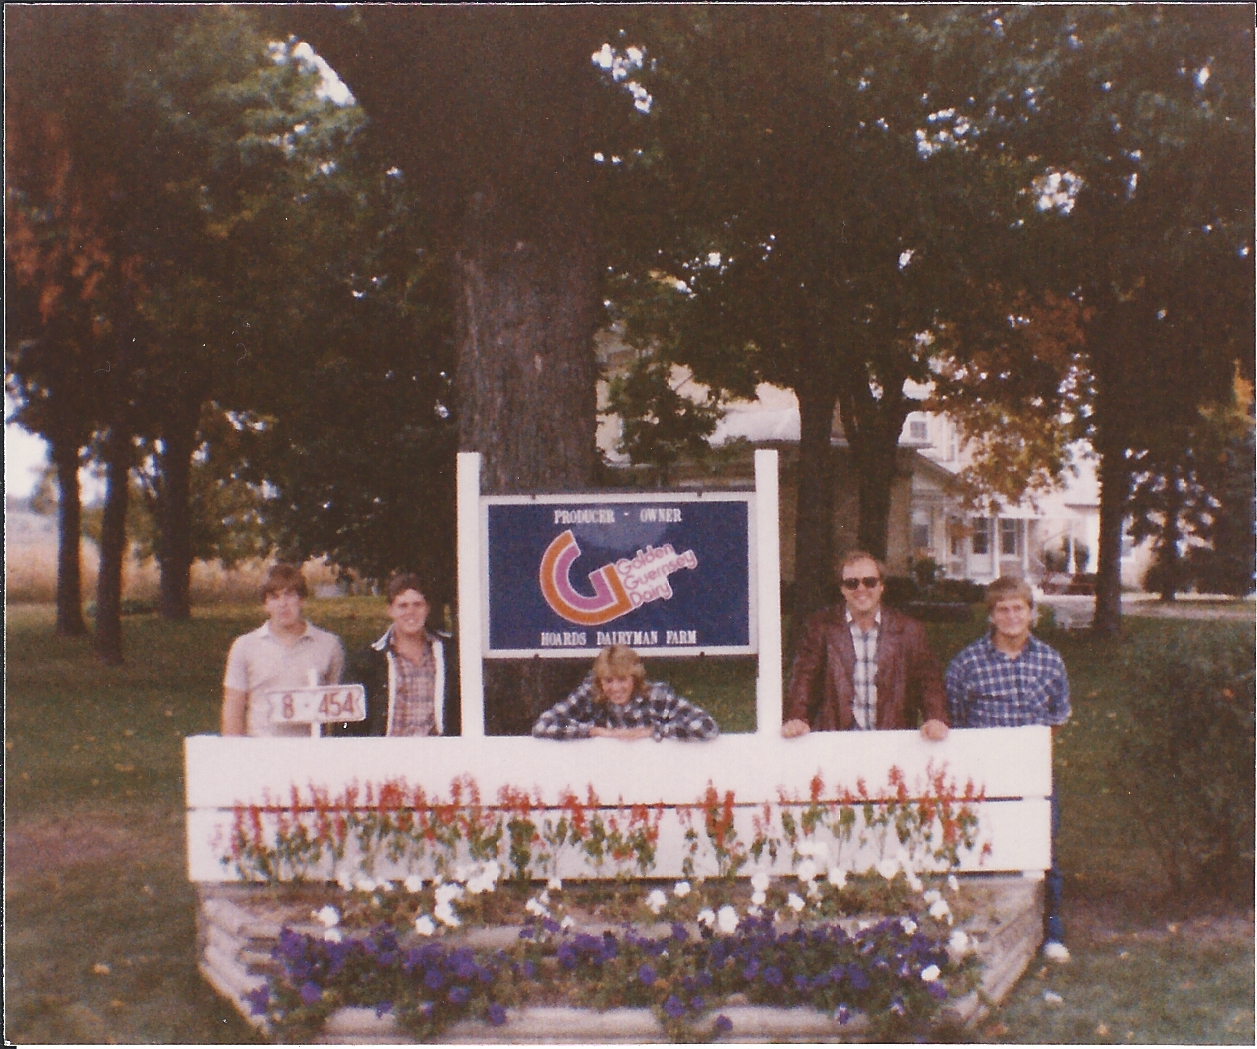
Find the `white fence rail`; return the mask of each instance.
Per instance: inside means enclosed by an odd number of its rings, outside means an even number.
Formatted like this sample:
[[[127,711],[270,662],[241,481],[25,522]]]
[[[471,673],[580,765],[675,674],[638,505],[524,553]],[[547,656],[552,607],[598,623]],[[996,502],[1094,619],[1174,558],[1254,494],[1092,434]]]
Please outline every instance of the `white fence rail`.
[[[595,740],[556,742],[519,738],[339,739],[190,737],[186,740],[189,877],[196,882],[232,881],[240,877],[229,857],[233,824],[253,806],[288,807],[295,791],[307,803],[315,789],[331,800],[356,786],[359,807],[365,804],[366,789],[392,782],[422,788],[430,800],[449,801],[452,780],[472,777],[484,806],[495,806],[504,787],[523,792],[554,808],[569,790],[584,802],[591,787],[606,811],[633,804],[664,805],[653,876],[679,876],[688,853],[683,809],[697,805],[710,785],[723,798],[732,791],[738,842],[747,847],[758,834],[754,822],[767,802],[777,824],[784,801],[797,813],[808,801],[814,777],[821,778],[821,801],[835,801],[844,790],[856,795],[862,782],[870,797],[893,797],[889,770],[899,770],[909,798],[932,797],[930,780],[941,775],[946,790],[963,797],[968,785],[984,799],[974,807],[980,820],[976,848],[961,854],[961,871],[1042,871],[1050,865],[1051,737],[1047,727],[1011,729],[954,730],[943,744],[927,743],[916,732],[816,733],[793,741],[766,734],[729,735],[709,743]],[[844,857],[855,870],[900,850],[892,829],[886,843],[868,832],[863,850],[857,853],[858,829]],[[569,850],[558,873],[568,876],[613,876],[613,864],[596,873]],[[362,860],[351,852],[334,871],[328,860],[306,876],[332,877]],[[696,873],[715,874],[715,857],[703,846],[695,857]],[[406,874],[406,863],[377,865],[375,876]],[[764,856],[764,869],[789,870],[790,850],[786,847],[772,866]],[[692,823],[704,845],[703,815],[695,812]],[[278,816],[259,812],[269,835]],[[506,866],[506,841],[499,860]]]

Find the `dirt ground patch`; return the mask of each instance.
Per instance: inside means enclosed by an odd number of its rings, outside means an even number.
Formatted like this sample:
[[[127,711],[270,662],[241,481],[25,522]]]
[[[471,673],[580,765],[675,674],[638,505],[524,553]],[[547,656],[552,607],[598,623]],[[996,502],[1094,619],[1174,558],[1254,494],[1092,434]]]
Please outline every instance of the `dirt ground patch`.
[[[79,865],[116,861],[143,860],[158,851],[183,850],[183,811],[136,806],[130,808],[78,809],[71,815],[10,817],[5,826],[5,868],[8,877],[20,880],[34,876],[52,874]]]

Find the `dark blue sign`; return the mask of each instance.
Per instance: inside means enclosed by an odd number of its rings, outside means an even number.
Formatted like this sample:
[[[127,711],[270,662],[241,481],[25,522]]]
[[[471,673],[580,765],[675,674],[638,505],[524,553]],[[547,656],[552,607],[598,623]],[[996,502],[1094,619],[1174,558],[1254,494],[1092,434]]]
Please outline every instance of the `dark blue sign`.
[[[609,644],[626,644],[653,654],[748,653],[755,651],[751,626],[749,496],[649,499],[622,497],[609,502],[576,496],[557,501],[484,501],[487,518],[487,656],[589,654]]]

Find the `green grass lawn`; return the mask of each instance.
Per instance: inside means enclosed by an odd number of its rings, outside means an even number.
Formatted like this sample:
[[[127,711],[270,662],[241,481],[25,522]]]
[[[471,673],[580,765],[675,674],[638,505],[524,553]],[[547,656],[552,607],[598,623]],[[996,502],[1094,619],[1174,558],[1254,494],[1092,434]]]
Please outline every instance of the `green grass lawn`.
[[[194,898],[184,868],[182,741],[185,735],[217,731],[223,662],[231,638],[261,622],[257,606],[221,606],[197,611],[192,623],[168,624],[149,614],[124,620],[127,664],[107,669],[93,663],[88,642],[53,639],[51,609],[44,605],[8,608],[6,744],[6,1035],[16,1042],[234,1042],[251,1040],[250,1028],[202,982],[195,968]],[[1111,784],[1108,762],[1122,733],[1133,730],[1123,716],[1122,650],[1134,637],[1168,638],[1185,625],[1171,620],[1127,618],[1124,640],[1105,644],[1084,636],[1052,635],[1070,668],[1075,718],[1057,737],[1056,773],[1065,813],[1060,845],[1067,895],[1066,920],[1076,960],[1039,976],[1036,965],[980,1034],[988,1040],[1015,1042],[1253,1042],[1252,911],[1207,932],[1162,908],[1164,878],[1123,797]],[[649,666],[711,711],[726,732],[754,728],[754,660],[659,661]],[[310,619],[340,634],[350,651],[375,637],[386,623],[380,600],[353,598],[308,604]],[[946,661],[981,628],[977,613],[971,625],[930,626],[936,652]],[[1247,623],[1216,623],[1210,629],[1248,631]]]

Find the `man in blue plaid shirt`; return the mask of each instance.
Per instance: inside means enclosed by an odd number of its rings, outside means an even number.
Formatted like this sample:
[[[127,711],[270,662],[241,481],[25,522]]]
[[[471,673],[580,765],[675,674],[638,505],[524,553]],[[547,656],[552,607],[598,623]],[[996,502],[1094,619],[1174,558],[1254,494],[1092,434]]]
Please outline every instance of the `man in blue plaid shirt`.
[[[988,586],[986,599],[992,628],[991,633],[962,650],[949,665],[945,680],[951,724],[957,728],[1051,725],[1054,732],[1071,714],[1068,678],[1064,663],[1058,652],[1030,634],[1033,611],[1033,593],[1024,580],[1002,576]],[[1057,862],[1056,839],[1060,822],[1059,803],[1054,789],[1051,797],[1052,865],[1045,878],[1044,955],[1052,961],[1064,962],[1070,960],[1060,916],[1063,881]]]
[[[599,737],[633,740],[650,738],[701,741],[715,738],[720,734],[717,724],[705,711],[676,694],[664,683],[646,681],[644,664],[635,651],[627,646],[614,645],[603,649],[595,660],[592,672],[571,695],[545,712],[534,725],[532,735],[537,738],[565,740]]]

